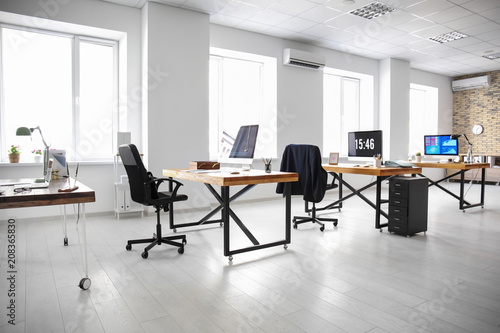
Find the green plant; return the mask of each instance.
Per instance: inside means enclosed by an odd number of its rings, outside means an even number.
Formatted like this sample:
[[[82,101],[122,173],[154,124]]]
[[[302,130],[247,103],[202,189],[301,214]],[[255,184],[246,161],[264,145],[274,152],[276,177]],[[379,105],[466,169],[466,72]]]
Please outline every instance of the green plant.
[[[10,149],[6,152],[9,154],[20,154],[21,152],[21,148],[22,147],[18,146],[11,145]]]
[[[421,153],[420,152],[416,152],[416,156],[421,156]]]
[[[35,149],[37,150],[33,150],[32,153],[36,155],[42,155],[42,151],[39,149]]]

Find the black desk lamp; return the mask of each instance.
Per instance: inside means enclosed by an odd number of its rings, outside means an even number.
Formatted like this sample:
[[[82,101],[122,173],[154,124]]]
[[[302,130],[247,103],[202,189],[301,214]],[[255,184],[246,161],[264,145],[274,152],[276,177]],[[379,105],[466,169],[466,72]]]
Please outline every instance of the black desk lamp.
[[[467,162],[468,163],[472,163],[472,145],[466,135],[467,134],[454,134],[450,136],[450,139],[457,140],[458,140],[459,137],[463,136],[466,140],[468,145]]]
[[[44,173],[43,171],[44,176],[46,175],[48,167],[49,155],[49,146],[44,139],[42,132],[39,126],[38,126],[34,128],[23,127],[19,127],[16,131],[16,135],[19,136],[31,136],[34,131],[37,130],[39,131],[44,145],[45,145],[44,152],[44,164],[43,162],[44,169]]]

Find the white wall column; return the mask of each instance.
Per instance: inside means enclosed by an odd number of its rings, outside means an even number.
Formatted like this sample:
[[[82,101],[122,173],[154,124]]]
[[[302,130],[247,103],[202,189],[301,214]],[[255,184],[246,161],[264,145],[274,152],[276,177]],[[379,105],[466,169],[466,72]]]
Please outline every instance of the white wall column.
[[[143,29],[147,29],[144,42],[143,79],[144,104],[148,108],[143,110],[144,116],[143,137],[147,142],[143,144],[147,157],[149,169],[156,175],[161,175],[162,168],[187,168],[190,160],[208,159],[208,125],[209,25],[209,15],[163,5],[153,2],[148,2],[143,10]]]
[[[383,131],[383,154],[384,160],[390,159],[392,160],[403,159],[407,160],[409,141],[408,135],[409,127],[409,100],[410,78],[410,64],[405,61],[388,58],[380,61],[380,79],[379,83],[380,101],[379,113],[380,117],[380,127]]]

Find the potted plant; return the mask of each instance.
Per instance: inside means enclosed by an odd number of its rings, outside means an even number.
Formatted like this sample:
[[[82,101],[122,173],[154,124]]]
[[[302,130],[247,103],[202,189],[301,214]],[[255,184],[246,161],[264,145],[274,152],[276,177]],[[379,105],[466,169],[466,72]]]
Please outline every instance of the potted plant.
[[[37,163],[41,162],[42,156],[42,150],[40,149],[36,149],[31,152],[34,154],[34,162]]]
[[[414,155],[416,155],[416,162],[419,163],[421,162],[421,154],[422,153],[418,152]]]
[[[20,146],[17,146],[11,145],[10,149],[7,151],[9,158],[9,162],[12,163],[18,163],[19,161],[21,151],[20,150]]]

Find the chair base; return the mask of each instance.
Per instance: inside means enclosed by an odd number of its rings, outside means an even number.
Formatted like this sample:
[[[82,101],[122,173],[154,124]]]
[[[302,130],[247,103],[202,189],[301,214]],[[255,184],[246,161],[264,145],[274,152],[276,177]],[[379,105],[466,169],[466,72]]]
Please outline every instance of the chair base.
[[[180,235],[164,237],[159,238],[154,235],[153,234],[153,238],[140,239],[127,241],[126,250],[130,251],[132,248],[132,244],[139,244],[150,243],[144,250],[144,251],[141,255],[145,260],[148,256],[148,251],[157,245],[160,245],[164,243],[173,246],[179,247],[178,251],[179,255],[184,253],[184,245],[187,244],[186,235]],[[182,240],[181,242],[177,242],[174,240]]]
[[[144,251],[141,255],[145,260],[148,256],[148,251],[157,245],[160,245],[164,243],[173,246],[179,247],[178,251],[179,255],[184,253],[184,245],[187,244],[186,235],[176,235],[172,236],[162,237],[162,229],[160,219],[160,213],[163,208],[162,206],[155,206],[156,210],[157,217],[156,234],[153,234],[152,238],[129,240],[126,246],[126,250],[129,251],[132,249],[132,244],[137,244],[150,243],[144,250]],[[177,240],[181,240],[181,242],[175,241]]]
[[[325,227],[324,223],[321,222],[332,222],[335,228],[338,224],[338,219],[334,218],[322,218],[317,216],[316,213],[316,208],[314,202],[311,211],[311,216],[306,217],[302,217],[298,216],[293,217],[293,229],[297,229],[298,225],[304,223],[313,222],[311,223],[316,223],[320,225],[320,231],[324,231]]]

